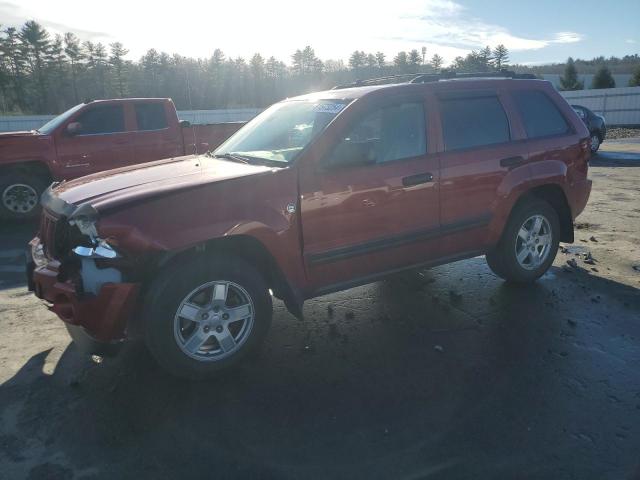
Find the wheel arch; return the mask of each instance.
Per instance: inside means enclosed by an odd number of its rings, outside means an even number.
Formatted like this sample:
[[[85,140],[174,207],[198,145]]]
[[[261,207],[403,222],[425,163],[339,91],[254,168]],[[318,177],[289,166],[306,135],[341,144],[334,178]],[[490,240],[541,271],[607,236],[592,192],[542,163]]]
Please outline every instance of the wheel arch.
[[[0,171],[4,172],[19,173],[37,176],[45,179],[49,181],[53,181],[53,176],[46,162],[39,160],[29,160],[15,163],[4,164],[0,165]]]
[[[550,204],[558,214],[560,225],[560,241],[569,243],[573,243],[574,237],[573,219],[567,198],[564,191],[560,185],[556,184],[544,184],[532,188],[522,193],[518,198],[511,209],[510,214],[521,204],[534,198],[543,200]]]
[[[290,313],[298,318],[302,316],[303,297],[289,282],[273,256],[260,240],[250,235],[244,234],[238,234],[221,237],[205,241],[182,250],[164,252],[157,257],[153,272],[178,264],[197,256],[205,257],[212,254],[239,257],[255,267],[263,276],[268,286],[276,297],[282,299]]]

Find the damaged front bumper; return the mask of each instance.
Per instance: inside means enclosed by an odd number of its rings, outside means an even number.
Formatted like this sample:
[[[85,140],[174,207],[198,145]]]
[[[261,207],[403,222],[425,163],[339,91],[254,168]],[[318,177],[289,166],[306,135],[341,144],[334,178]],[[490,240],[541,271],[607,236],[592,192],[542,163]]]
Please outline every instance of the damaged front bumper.
[[[70,326],[81,328],[90,338],[101,344],[121,341],[127,337],[127,327],[135,309],[139,293],[139,284],[117,281],[121,278],[110,268],[98,270],[93,259],[83,259],[79,273],[73,279],[64,273],[60,261],[52,260],[38,267],[31,258],[27,265],[27,272],[29,283],[29,289],[46,302],[49,309]],[[75,340],[72,330],[78,333],[78,328],[73,328],[69,330]]]

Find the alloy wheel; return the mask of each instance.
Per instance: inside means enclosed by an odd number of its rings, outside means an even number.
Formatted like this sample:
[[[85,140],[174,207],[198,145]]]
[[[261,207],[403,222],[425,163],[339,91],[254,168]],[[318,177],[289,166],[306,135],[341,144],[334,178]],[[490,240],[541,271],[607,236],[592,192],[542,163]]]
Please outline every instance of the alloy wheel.
[[[546,261],[550,253],[553,239],[551,227],[549,221],[542,215],[537,214],[530,217],[525,221],[518,231],[515,246],[515,253],[518,264],[523,268],[527,270],[533,270],[537,268]]]
[[[255,311],[252,299],[244,288],[233,282],[221,280],[216,280],[199,286],[184,297],[178,308],[174,318],[174,337],[181,351],[190,357],[200,361],[218,361],[235,353],[247,340],[254,325]]]

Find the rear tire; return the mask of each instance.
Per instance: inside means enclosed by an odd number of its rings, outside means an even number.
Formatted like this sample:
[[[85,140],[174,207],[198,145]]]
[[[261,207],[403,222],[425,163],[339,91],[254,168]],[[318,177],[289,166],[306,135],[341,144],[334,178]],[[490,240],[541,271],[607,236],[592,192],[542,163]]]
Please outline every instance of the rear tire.
[[[511,214],[498,245],[485,255],[490,268],[495,274],[509,282],[520,283],[530,283],[542,276],[551,266],[557,253],[559,243],[560,227],[558,215],[554,208],[545,201],[535,199],[519,205]]]
[[[39,213],[40,209],[39,207],[40,197],[48,185],[47,180],[42,177],[16,171],[9,171],[7,172],[0,172],[0,218],[5,219],[13,219],[17,220],[35,218]]]
[[[601,143],[600,135],[596,132],[595,132],[591,134],[591,153],[595,153],[599,150]]]
[[[145,300],[143,315],[145,341],[155,359],[168,372],[179,377],[191,379],[203,379],[213,377],[237,364],[258,348],[268,331],[272,316],[272,301],[266,284],[261,274],[242,259],[230,257],[198,257],[184,264],[175,265],[165,270],[151,286]]]

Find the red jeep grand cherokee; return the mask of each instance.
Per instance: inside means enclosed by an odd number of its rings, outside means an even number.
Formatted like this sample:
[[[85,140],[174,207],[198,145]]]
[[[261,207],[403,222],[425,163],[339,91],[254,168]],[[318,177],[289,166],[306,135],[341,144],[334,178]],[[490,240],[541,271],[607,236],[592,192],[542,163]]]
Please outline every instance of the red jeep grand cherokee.
[[[159,363],[175,375],[201,379],[237,363],[262,341],[272,320],[272,295],[282,299],[293,314],[300,317],[303,300],[367,283],[401,270],[445,263],[485,254],[492,271],[509,282],[533,282],[552,265],[560,241],[573,242],[573,220],[584,208],[592,186],[587,174],[590,155],[589,132],[576,114],[547,81],[514,78],[439,79],[425,74],[405,83],[380,85],[374,82],[296,97],[271,106],[221,145],[213,154],[174,158],[103,172],[54,185],[42,195],[43,213],[39,235],[31,242],[30,287],[60,316],[77,342],[85,342],[93,351],[128,338],[142,337]]]

